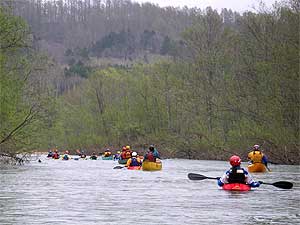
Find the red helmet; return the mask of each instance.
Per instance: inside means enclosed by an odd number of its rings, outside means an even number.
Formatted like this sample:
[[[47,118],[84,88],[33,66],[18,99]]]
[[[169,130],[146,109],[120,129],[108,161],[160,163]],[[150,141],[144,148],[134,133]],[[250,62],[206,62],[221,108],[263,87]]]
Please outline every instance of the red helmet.
[[[241,163],[241,158],[238,156],[234,155],[232,156],[231,156],[230,160],[230,164],[233,166],[239,166]]]

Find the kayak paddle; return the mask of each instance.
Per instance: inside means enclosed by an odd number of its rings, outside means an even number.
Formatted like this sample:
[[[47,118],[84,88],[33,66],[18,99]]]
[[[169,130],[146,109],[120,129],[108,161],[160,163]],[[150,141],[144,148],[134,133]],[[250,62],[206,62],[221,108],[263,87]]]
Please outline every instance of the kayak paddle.
[[[213,179],[217,180],[221,177],[208,177],[200,174],[190,173],[189,172],[188,177],[190,180],[200,180],[209,179]]]
[[[120,169],[125,168],[125,166],[116,166],[112,169]]]
[[[268,183],[261,181],[257,181],[261,184],[272,185],[279,188],[286,189],[291,189],[293,187],[293,183],[285,181],[280,181],[273,183]]]
[[[268,183],[261,181],[257,181],[261,184],[271,185],[276,187],[278,188],[287,189],[291,189],[293,187],[293,183],[286,181],[280,181],[273,183]],[[191,180],[197,180],[212,179],[217,180],[221,178],[219,177],[208,177],[200,174],[190,173],[189,172],[188,177]]]

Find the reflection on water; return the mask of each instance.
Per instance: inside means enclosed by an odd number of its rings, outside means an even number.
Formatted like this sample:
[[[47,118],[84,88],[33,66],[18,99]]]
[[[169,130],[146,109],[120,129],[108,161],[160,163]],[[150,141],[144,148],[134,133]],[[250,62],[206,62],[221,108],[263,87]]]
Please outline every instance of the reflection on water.
[[[281,180],[293,181],[295,187],[291,190],[284,190],[268,185],[263,185],[259,188],[252,191],[243,193],[223,191],[217,188],[216,181],[212,180],[192,181],[187,179],[187,174],[191,172],[203,174],[207,176],[220,176],[229,166],[228,162],[212,161],[182,160],[163,160],[163,171],[149,172],[120,169],[112,169],[118,162],[106,160],[77,160],[63,161],[43,158],[42,163],[32,163],[23,167],[1,169],[0,180],[0,224],[113,224],[144,224],[148,225],[157,224],[165,225],[170,224],[278,224],[300,224],[299,212],[300,200],[300,183],[299,178],[300,166],[271,165],[272,172],[263,174],[253,174],[254,179],[272,183]]]

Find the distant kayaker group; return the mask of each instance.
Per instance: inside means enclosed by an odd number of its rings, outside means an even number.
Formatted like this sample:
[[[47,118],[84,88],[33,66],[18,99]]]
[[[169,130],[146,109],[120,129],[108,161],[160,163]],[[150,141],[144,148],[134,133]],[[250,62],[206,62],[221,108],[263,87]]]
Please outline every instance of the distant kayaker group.
[[[266,156],[261,150],[259,145],[255,144],[253,146],[248,154],[248,170],[241,167],[242,158],[237,155],[233,155],[228,159],[231,166],[221,177],[215,178],[193,173],[188,174],[189,179],[194,180],[213,179],[217,179],[218,186],[225,190],[242,191],[248,191],[252,188],[256,188],[263,184],[272,185],[279,188],[290,189],[294,186],[291,182],[281,181],[273,183],[267,183],[260,181],[255,181],[252,177],[249,172],[262,172],[271,171],[268,167],[268,160]],[[104,152],[97,155],[95,151],[88,157],[83,150],[76,150],[77,156],[73,158],[74,160],[85,159],[96,160],[100,158],[103,160],[113,160],[126,166],[115,166],[114,169],[119,169],[126,168],[130,170],[158,171],[162,169],[162,163],[160,159],[160,154],[154,145],[150,145],[144,155],[139,155],[137,151],[133,151],[129,145],[127,145],[122,147],[121,151],[117,151],[114,155],[108,147]],[[72,159],[67,149],[61,156],[56,147],[55,149],[49,151],[47,157],[49,158],[67,160]]]
[[[150,145],[144,156],[140,155],[135,151],[133,151],[129,145],[127,145],[122,147],[121,151],[117,151],[116,154],[112,154],[112,153],[108,147],[104,152],[98,155],[94,152],[88,157],[83,150],[76,150],[77,156],[70,156],[68,149],[61,156],[57,149],[49,150],[47,157],[49,158],[66,160],[75,159],[73,160],[85,159],[96,160],[100,158],[100,156],[102,160],[113,160],[118,161],[119,164],[124,164],[129,169],[141,169],[144,162],[146,170],[160,170],[161,168],[160,155],[158,151],[154,146],[155,145]]]

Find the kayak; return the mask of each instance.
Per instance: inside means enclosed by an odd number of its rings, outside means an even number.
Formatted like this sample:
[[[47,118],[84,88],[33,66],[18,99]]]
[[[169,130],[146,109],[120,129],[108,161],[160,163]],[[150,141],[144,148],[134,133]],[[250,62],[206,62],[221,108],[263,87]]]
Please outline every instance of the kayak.
[[[146,160],[147,161],[143,161],[142,166],[142,170],[147,171],[158,171],[162,169],[162,165],[161,161],[153,162]]]
[[[141,170],[141,166],[130,166],[126,168],[129,170]]]
[[[249,185],[240,183],[228,183],[230,184],[225,184],[222,186],[223,190],[236,191],[250,191],[251,189],[251,187]]]
[[[90,155],[90,160],[97,160],[97,156],[93,155],[91,157]]]
[[[248,171],[251,172],[265,172],[267,171],[266,166],[262,163],[256,163],[248,165]]]
[[[128,159],[119,159],[118,162],[120,164],[126,164]]]
[[[113,160],[113,156],[112,155],[107,157],[102,156],[102,160]]]

